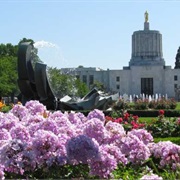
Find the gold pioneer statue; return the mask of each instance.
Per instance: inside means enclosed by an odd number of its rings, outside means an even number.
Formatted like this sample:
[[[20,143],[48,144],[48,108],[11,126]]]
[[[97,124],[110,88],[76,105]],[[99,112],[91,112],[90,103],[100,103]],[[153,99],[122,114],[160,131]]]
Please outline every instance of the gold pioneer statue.
[[[144,15],[145,17],[145,22],[148,22],[148,12],[146,11]]]

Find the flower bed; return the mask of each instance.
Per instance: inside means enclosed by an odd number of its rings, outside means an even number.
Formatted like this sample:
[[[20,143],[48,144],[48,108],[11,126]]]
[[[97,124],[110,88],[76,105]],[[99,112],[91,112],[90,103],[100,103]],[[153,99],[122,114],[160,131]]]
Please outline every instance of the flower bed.
[[[180,118],[175,118],[177,117],[168,118],[164,116],[165,112],[164,110],[160,110],[159,109],[157,118],[153,118],[152,117],[151,122],[146,123],[144,120],[144,123],[140,123],[139,121],[139,117],[137,115],[135,116],[126,112],[122,111],[113,111],[115,112],[111,113],[111,116],[106,116],[106,120],[107,122],[109,121],[116,122],[122,124],[125,130],[128,131],[135,129],[143,128],[149,131],[153,136],[154,137],[158,138],[159,137],[179,137],[180,135]]]
[[[177,103],[174,99],[170,99],[160,98],[162,99],[153,100],[149,101],[149,99],[139,99],[132,103],[127,102],[122,99],[117,100],[113,105],[112,108],[115,110],[126,109],[141,110],[152,109],[150,110],[155,109],[175,109],[177,107]]]
[[[167,172],[172,175],[178,178],[180,158],[180,146],[176,145],[169,141],[165,142],[154,143],[152,135],[146,129],[134,129],[126,132],[122,124],[118,122],[107,121],[103,112],[96,109],[92,111],[86,116],[81,113],[69,112],[62,113],[61,111],[51,112],[47,111],[45,106],[36,101],[28,101],[25,106],[18,104],[13,107],[8,113],[0,113],[0,179],[6,178],[11,179],[22,178],[33,179],[38,178],[42,179],[44,178],[61,179],[78,178],[82,177],[87,179],[94,178],[122,178],[125,174],[130,176],[132,169],[134,179],[140,178],[145,179],[150,176],[162,179],[160,176],[166,177],[162,172]],[[134,127],[137,122],[130,124]],[[124,118],[129,119],[127,113]],[[128,169],[129,174],[126,173]]]

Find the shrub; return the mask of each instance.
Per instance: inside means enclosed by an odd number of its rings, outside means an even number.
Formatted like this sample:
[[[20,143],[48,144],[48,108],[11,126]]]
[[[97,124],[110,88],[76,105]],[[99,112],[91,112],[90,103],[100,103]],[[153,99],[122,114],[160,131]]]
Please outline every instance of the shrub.
[[[133,129],[137,129],[141,128],[145,126],[145,124],[139,122],[138,116],[134,116],[134,115],[127,113],[129,112],[123,111],[113,111],[110,116],[106,116],[106,124],[109,121],[116,122],[122,124],[125,130],[128,131],[132,130]]]
[[[134,108],[137,110],[143,110],[148,109],[148,103],[149,103],[147,99],[143,100],[139,99],[135,102]]]
[[[119,99],[113,104],[112,109],[116,111],[119,110],[124,110],[129,108],[130,106],[130,104],[122,99]]]
[[[51,112],[47,111],[45,106],[36,101],[29,101],[24,106],[20,105],[15,105],[9,113],[0,113],[0,179],[54,179],[91,179],[89,178],[98,179],[138,179],[147,175],[152,171],[151,175],[155,177],[154,173],[167,179],[178,179],[179,170],[177,165],[180,165],[180,147],[170,142],[164,143],[154,143],[152,135],[146,129],[139,129],[138,117],[123,111],[118,112],[121,116],[114,116],[107,120],[101,111],[96,110],[90,111],[86,117],[82,113],[68,112],[63,113],[60,111]],[[164,121],[164,110],[161,110],[157,120]],[[166,176],[162,174],[165,170],[170,176]],[[130,127],[128,132],[125,132],[124,127],[128,129],[126,125]],[[176,125],[179,125],[180,119],[176,119]]]
[[[175,109],[177,105],[176,101],[173,99],[167,99],[163,98],[158,100],[153,100],[150,102],[149,103],[148,107],[151,109]]]
[[[157,119],[153,122],[151,124],[147,124],[146,127],[147,130],[152,133],[154,137],[175,137],[180,135],[180,119],[174,118],[168,118],[170,119],[165,118],[164,113],[165,113],[164,110],[159,110],[159,115]]]

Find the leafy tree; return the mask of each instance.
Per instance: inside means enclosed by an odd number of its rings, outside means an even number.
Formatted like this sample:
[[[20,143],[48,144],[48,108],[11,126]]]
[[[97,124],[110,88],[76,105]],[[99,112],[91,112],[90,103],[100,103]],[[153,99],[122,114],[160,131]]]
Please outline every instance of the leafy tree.
[[[0,57],[5,56],[11,56],[16,57],[17,56],[17,52],[18,46],[13,46],[13,45],[9,43],[7,44],[0,44]]]
[[[13,100],[14,94],[18,92],[17,79],[17,52],[18,46],[13,46],[13,45],[9,43],[7,44],[0,44],[0,97],[7,96],[11,96]]]
[[[76,90],[77,88],[76,95],[77,97],[81,97],[81,98],[87,94],[89,90],[86,84],[81,81],[78,79],[75,80],[75,84]]]
[[[105,91],[103,90],[105,90],[104,87],[103,83],[102,83],[98,81],[94,81],[94,82],[91,86],[91,88],[95,88],[95,87],[99,90]]]
[[[16,93],[18,92],[17,79],[17,68],[16,70],[17,64],[17,58],[12,56],[1,56],[0,59],[0,84],[1,82],[0,89],[0,96],[12,96]]]
[[[56,68],[49,67],[48,69],[49,81],[52,89],[55,94],[58,98],[61,98],[65,96],[66,95],[68,95],[72,97],[76,96],[81,97],[85,95],[88,91],[88,89],[86,85],[79,80],[70,75],[60,73],[62,71]]]

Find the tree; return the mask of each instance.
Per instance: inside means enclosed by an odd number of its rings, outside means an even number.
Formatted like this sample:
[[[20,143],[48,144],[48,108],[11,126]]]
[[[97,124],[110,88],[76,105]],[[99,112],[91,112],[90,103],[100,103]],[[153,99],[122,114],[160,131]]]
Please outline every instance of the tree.
[[[102,83],[98,81],[94,81],[94,82],[91,86],[91,90],[93,88],[97,88],[98,90],[105,91],[103,83]]]
[[[7,44],[0,44],[0,57],[9,56],[17,57],[17,52],[18,46],[16,46],[18,45],[14,46],[13,45],[9,43]]]
[[[89,90],[88,86],[84,83],[81,81],[79,80],[81,79],[76,79],[75,82],[75,86],[77,90],[76,95],[76,96],[81,98],[87,94]]]
[[[88,89],[86,85],[79,80],[78,80],[73,76],[65,74],[62,74],[60,69],[49,67],[48,70],[49,82],[52,89],[52,90],[57,97],[60,98],[65,97],[63,96],[68,95],[72,97],[81,97],[85,95],[88,91]]]
[[[19,89],[17,83],[17,54],[18,46],[16,45],[14,46],[10,43],[6,44],[0,44],[0,84],[1,82],[0,89],[0,97],[7,96],[11,96],[13,101],[14,94],[19,92]]]
[[[0,96],[12,96],[16,93],[18,92],[17,79],[17,68],[16,70],[17,64],[17,58],[12,56],[1,56],[0,59],[0,80],[1,84],[0,89]]]

